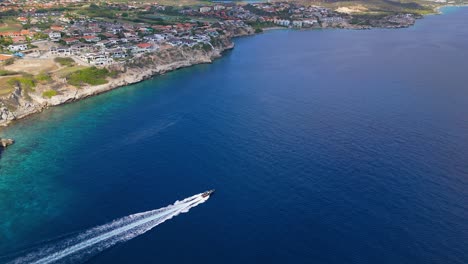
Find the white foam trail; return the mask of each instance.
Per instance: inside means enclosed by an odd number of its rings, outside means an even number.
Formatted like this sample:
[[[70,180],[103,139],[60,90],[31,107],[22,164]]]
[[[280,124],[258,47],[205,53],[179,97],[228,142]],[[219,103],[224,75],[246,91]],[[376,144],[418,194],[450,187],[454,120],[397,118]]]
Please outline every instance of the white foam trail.
[[[192,208],[206,201],[209,197],[202,197],[202,194],[198,194],[177,202],[166,207],[150,211],[134,214],[118,219],[106,224],[92,228],[75,236],[42,248],[23,257],[13,260],[10,264],[31,263],[38,264],[61,263],[74,263],[81,262],[94,255],[120,242],[127,241],[148,231],[162,223],[181,213],[186,213]]]

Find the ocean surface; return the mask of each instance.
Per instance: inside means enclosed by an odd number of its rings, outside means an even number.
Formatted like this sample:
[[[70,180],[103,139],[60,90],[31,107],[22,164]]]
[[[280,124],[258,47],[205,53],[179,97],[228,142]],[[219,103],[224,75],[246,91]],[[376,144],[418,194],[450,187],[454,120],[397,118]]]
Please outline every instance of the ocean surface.
[[[95,255],[86,263],[353,263],[468,264],[468,8],[447,8],[444,15],[428,16],[409,29],[389,30],[279,30],[236,40],[236,48],[212,64],[191,67],[75,103],[47,110],[0,131],[0,137],[13,137],[18,142],[0,154],[0,262],[73,234],[131,214],[161,208],[176,201],[213,188],[217,191],[208,201],[140,236]]]

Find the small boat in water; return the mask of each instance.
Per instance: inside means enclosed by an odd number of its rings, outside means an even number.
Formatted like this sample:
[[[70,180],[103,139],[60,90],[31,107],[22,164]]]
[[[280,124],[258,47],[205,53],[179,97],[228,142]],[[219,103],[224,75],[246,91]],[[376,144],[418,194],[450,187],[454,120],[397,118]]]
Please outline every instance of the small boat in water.
[[[215,192],[215,189],[213,189],[208,191],[207,191],[202,194],[202,196],[203,198],[208,197],[213,193]]]

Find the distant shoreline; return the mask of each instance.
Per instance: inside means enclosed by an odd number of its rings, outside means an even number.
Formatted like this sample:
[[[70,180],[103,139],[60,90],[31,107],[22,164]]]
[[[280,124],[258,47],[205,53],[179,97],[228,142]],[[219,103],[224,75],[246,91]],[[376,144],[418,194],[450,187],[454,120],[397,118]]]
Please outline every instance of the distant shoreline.
[[[159,75],[183,68],[205,63],[211,63],[216,59],[222,56],[225,51],[234,48],[234,44],[232,41],[236,38],[244,36],[253,36],[261,33],[255,33],[252,31],[248,33],[229,37],[230,44],[219,49],[215,50],[211,53],[197,58],[191,58],[187,57],[183,60],[161,65],[147,65],[155,67],[143,69],[129,69],[129,72],[122,73],[117,79],[110,79],[108,83],[96,86],[90,86],[82,88],[77,88],[62,94],[53,97],[49,99],[38,99],[39,105],[35,105],[20,110],[13,114],[13,119],[7,119],[0,121],[0,132],[2,127],[7,127],[15,122],[37,113],[41,112],[45,109],[77,101],[122,87],[141,82],[155,77]],[[291,29],[287,27],[274,26],[261,29],[265,32],[276,30]],[[466,7],[467,5],[447,5],[436,8],[438,14],[444,14],[441,9],[449,7]],[[348,29],[363,30],[358,28],[341,28]],[[189,52],[185,51],[189,56]]]
[[[432,14],[428,14],[428,15],[432,15],[437,14],[442,15],[445,13],[442,10],[442,9],[447,8],[453,7],[458,8],[463,8],[468,7],[468,4],[458,5],[452,5],[451,4],[442,6],[436,8],[436,13]]]

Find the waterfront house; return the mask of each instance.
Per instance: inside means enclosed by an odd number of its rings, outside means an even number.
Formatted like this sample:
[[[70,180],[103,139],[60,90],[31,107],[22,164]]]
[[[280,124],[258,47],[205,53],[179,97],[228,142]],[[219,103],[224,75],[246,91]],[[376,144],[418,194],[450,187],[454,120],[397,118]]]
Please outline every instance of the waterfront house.
[[[86,50],[88,50],[93,46],[90,44],[82,43],[78,42],[78,43],[73,45],[70,47],[74,52],[75,53],[82,52]]]
[[[345,21],[345,19],[341,17],[325,17],[321,19],[321,22],[327,24],[337,24],[344,23]]]
[[[13,44],[15,45],[10,45],[8,46],[8,50],[12,52],[23,51],[27,49],[27,44]]]
[[[147,43],[140,43],[136,45],[135,46],[132,50],[132,53],[136,53],[135,54],[139,53],[150,52],[156,50],[156,46],[155,44]]]
[[[164,32],[165,31],[171,30],[172,28],[172,26],[170,25],[155,25],[150,28],[153,28],[155,30]]]
[[[66,38],[62,40],[66,43],[64,44],[70,45],[75,44],[79,42],[79,39],[77,38]]]
[[[27,30],[22,30],[20,31],[14,31],[0,32],[0,36],[7,37],[27,36],[31,37],[34,34]]]
[[[131,31],[133,32],[124,32],[125,39],[126,38],[130,38],[138,36],[134,33],[136,32]]]
[[[24,30],[24,29],[20,31],[20,35],[22,36],[26,36],[31,37],[35,34],[29,30]]]
[[[88,62],[89,64],[94,65],[108,65],[113,63],[113,59],[103,53],[88,53],[83,56]]]
[[[221,5],[215,5],[214,8],[215,12],[216,11],[224,10],[225,8],[225,6]]]
[[[180,40],[181,42],[181,46],[186,46],[191,47],[195,46],[198,42],[194,40],[185,38],[184,38]]]
[[[96,42],[100,41],[100,37],[91,35],[87,35],[89,36],[83,36],[82,38],[87,42]]]
[[[210,41],[210,37],[206,35],[201,34],[197,34],[195,35],[190,37],[190,39],[192,39],[198,42],[208,42]]]
[[[117,38],[109,38],[108,41],[109,41],[109,45],[116,45],[118,44],[120,40]]]
[[[28,20],[28,18],[26,17],[18,17],[17,20],[23,24],[25,24]]]
[[[126,58],[128,56],[125,50],[121,48],[114,48],[116,49],[111,49],[106,51],[106,54],[108,54],[113,58]]]
[[[50,51],[52,55],[63,56],[68,56],[72,55],[72,51],[71,48],[67,47],[52,47],[48,50]]]
[[[274,22],[276,24],[282,26],[288,27],[290,25],[290,21],[289,20],[281,19],[275,19]]]
[[[302,28],[303,25],[303,21],[299,20],[296,20],[292,21],[292,26],[298,28]]]
[[[206,13],[211,11],[213,9],[210,7],[201,7],[200,9],[199,7],[199,12],[202,13]]]
[[[303,20],[303,26],[306,27],[311,27],[317,25],[318,25],[318,21],[315,19],[306,19],[308,20]]]
[[[141,27],[138,29],[138,33],[139,32],[143,34],[148,34],[152,32],[152,29],[150,28],[145,27]]]
[[[65,29],[61,26],[55,25],[53,25],[49,28],[54,31],[59,31],[59,32],[64,30]]]
[[[94,45],[101,48],[103,48],[111,46],[110,41],[106,40],[102,40],[98,42]]]
[[[174,38],[169,38],[167,41],[167,43],[174,47],[177,46],[181,46],[183,44],[181,40],[177,38],[173,37]]]
[[[61,33],[59,32],[50,32],[48,35],[50,40],[55,42],[60,40],[61,36]]]
[[[15,36],[17,37],[12,37],[13,44],[14,43],[22,43],[26,41],[26,37],[24,36]]]

